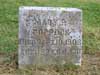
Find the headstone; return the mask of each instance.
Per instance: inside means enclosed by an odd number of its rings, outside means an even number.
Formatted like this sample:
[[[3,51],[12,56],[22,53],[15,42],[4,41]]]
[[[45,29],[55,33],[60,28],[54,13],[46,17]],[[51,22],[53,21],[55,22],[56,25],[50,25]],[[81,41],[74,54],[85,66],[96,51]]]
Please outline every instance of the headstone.
[[[53,7],[20,7],[19,12],[19,67],[22,68],[23,66],[34,65],[43,65],[60,64],[64,64],[71,63],[77,65],[81,65],[82,49],[82,11],[79,9],[75,8],[71,8]]]

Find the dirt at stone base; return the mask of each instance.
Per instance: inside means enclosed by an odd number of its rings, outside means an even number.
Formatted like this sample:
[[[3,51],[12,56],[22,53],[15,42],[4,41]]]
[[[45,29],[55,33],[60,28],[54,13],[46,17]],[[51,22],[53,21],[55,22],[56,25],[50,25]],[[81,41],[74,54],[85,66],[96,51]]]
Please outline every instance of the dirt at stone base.
[[[16,53],[7,54],[5,53],[0,53],[0,75],[100,75],[100,52],[98,52],[92,55],[88,54],[83,54],[82,66],[74,69],[70,68],[65,68],[65,69],[61,67],[58,68],[53,66],[48,67],[44,68],[39,68],[35,69],[33,68],[29,69],[21,70],[18,69],[17,58],[17,57]]]

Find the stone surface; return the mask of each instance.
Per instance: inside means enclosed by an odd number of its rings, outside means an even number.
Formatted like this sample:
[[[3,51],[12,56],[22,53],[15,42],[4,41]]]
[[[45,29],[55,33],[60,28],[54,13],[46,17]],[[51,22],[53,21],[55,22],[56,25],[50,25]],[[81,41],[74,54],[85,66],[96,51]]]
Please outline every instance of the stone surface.
[[[74,8],[69,8],[51,7],[20,7],[19,10],[19,67],[23,67],[23,65],[43,65],[60,64],[65,64],[70,63],[78,65],[81,65],[82,49],[82,12],[80,9]]]

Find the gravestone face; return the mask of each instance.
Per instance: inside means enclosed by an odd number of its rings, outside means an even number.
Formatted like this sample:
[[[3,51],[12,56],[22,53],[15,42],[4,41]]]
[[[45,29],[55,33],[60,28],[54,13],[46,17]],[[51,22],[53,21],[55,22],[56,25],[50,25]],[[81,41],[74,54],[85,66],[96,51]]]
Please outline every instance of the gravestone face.
[[[49,7],[20,7],[19,12],[19,67],[21,67],[31,65],[43,65],[60,64],[65,64],[70,63],[78,65],[81,65],[82,47],[82,12],[80,9],[74,8],[63,8],[57,7],[59,8]]]

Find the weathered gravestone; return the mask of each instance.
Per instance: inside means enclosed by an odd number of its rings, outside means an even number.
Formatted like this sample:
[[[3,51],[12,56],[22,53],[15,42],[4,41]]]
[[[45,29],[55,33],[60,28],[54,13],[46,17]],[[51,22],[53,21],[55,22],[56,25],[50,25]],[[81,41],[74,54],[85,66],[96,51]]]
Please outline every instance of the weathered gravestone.
[[[59,8],[51,7],[20,7],[19,12],[19,66],[20,68],[24,66],[33,65],[45,65],[58,64],[62,64],[71,63],[77,65],[81,65],[82,49],[82,12],[80,9],[74,8],[63,8],[57,7]]]

